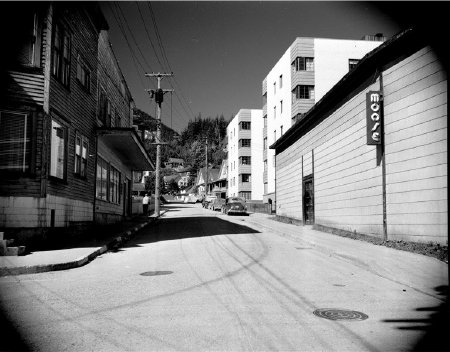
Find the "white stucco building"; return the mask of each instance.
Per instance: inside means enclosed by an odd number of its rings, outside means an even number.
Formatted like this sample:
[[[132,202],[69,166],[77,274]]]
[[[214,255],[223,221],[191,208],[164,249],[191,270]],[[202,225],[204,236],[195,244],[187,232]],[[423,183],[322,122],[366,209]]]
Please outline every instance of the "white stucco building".
[[[264,202],[275,203],[275,156],[273,150],[269,150],[268,146],[274,143],[281,136],[296,122],[302,119],[303,115],[331,89],[336,83],[356,65],[361,58],[381,44],[384,39],[381,34],[376,36],[366,36],[365,40],[356,40],[313,38],[300,37],[295,40],[278,61],[263,81],[262,85],[263,105],[263,163],[264,167],[263,178]]]
[[[250,200],[262,200],[263,194],[263,162],[262,158],[263,154],[263,145],[261,132],[263,127],[263,114],[261,109],[241,109],[231,121],[227,127],[228,147],[228,196],[238,196]]]

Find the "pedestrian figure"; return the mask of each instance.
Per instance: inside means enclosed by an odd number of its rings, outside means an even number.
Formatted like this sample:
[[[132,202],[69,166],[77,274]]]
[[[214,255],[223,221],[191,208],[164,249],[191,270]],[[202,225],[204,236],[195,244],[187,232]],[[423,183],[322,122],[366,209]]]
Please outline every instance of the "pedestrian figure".
[[[148,215],[149,199],[148,194],[144,194],[146,195],[144,196],[142,201],[143,207],[143,211],[144,215]]]

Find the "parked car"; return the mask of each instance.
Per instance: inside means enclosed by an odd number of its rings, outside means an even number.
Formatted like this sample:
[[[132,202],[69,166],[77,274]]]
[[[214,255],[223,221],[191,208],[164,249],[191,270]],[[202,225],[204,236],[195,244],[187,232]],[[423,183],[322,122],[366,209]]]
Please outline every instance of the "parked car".
[[[196,196],[191,194],[187,196],[184,196],[184,203],[189,203],[193,204],[197,202],[198,200]]]
[[[230,197],[226,199],[225,203],[222,207],[222,212],[229,215],[234,214],[238,214],[247,215],[247,208],[245,203],[246,203],[245,199],[238,197]]]
[[[208,208],[209,210],[209,204],[218,197],[210,195],[208,195],[203,199],[202,203],[202,207],[204,208]]]
[[[221,198],[216,198],[216,199],[209,203],[209,209],[214,210],[212,211],[221,210],[223,205],[225,205],[225,199]]]

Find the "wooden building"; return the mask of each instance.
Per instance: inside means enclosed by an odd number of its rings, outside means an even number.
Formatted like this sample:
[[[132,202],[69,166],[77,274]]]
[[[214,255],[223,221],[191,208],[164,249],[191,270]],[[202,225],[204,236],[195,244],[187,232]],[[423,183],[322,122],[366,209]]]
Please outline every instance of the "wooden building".
[[[2,58],[1,74],[0,129],[0,227],[11,237],[26,239],[45,234],[50,227],[62,227],[99,221],[116,221],[130,214],[129,208],[131,171],[135,169],[151,169],[152,165],[132,125],[130,111],[132,100],[107,39],[107,23],[96,3],[51,3],[37,2],[23,6],[19,3],[2,5],[1,20],[2,29],[5,45],[11,49],[7,58]]]
[[[271,146],[276,152],[276,215],[299,220],[306,224],[313,224],[320,229],[336,229],[370,235],[390,240],[401,240],[447,244],[448,240],[447,123],[447,76],[444,64],[429,43],[430,38],[422,35],[415,29],[409,29],[399,34],[367,54],[355,68],[346,75],[296,124]]]

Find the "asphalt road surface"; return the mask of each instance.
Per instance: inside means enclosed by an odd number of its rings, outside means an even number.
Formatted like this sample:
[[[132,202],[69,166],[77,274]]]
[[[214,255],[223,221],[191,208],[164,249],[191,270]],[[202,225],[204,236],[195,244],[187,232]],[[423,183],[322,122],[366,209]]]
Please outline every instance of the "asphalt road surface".
[[[348,351],[382,351],[427,350],[444,346],[438,328],[446,322],[448,311],[444,294],[448,287],[447,265],[436,259],[313,231],[309,228],[284,224],[259,216],[230,216],[204,209],[199,205],[174,204],[165,206],[169,211],[159,220],[145,229],[116,251],[106,253],[83,267],[64,271],[0,278],[0,294],[4,323],[9,323],[9,328],[1,331],[18,350],[55,351]]]

